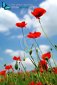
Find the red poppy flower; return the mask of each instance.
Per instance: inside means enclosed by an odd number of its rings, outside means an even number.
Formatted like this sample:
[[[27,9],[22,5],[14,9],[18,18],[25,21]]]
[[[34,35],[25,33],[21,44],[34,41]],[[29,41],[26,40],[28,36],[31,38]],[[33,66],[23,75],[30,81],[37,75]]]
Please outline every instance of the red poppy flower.
[[[41,33],[39,32],[31,32],[26,36],[29,38],[36,38],[40,37]]]
[[[37,83],[35,84],[37,85],[44,85],[40,82],[39,82]]]
[[[31,12],[33,16],[34,16],[38,19],[40,19],[41,16],[45,13],[46,13],[46,10],[42,8],[35,8],[33,12]]]
[[[21,61],[20,55],[19,57],[14,56],[13,58],[14,59],[12,60]]]
[[[0,75],[5,76],[6,74],[6,70],[2,70],[1,72],[0,70]]]
[[[57,73],[57,67],[53,67],[52,70],[56,75]]]
[[[29,85],[35,85],[34,81],[33,81],[28,84]]]
[[[51,58],[51,54],[52,53],[48,52],[44,54],[42,54],[42,59],[46,60],[44,59],[50,59]]]
[[[27,23],[26,24],[24,20],[23,22],[20,22],[16,23],[16,26],[22,28],[26,27]]]
[[[37,71],[35,70],[35,69],[31,71],[33,72]]]
[[[42,67],[40,69],[40,73],[43,73],[44,71]]]
[[[40,60],[39,64],[39,68],[43,68],[42,69],[47,71],[48,67],[47,62],[44,60]]]
[[[8,70],[12,69],[13,71],[13,69],[12,65],[7,65],[6,64],[5,69]]]

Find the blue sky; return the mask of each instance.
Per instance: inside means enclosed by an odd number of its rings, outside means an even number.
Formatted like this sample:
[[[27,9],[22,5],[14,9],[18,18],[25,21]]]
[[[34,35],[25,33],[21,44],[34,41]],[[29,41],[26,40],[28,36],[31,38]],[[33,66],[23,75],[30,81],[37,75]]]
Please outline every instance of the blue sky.
[[[40,29],[40,28],[38,21],[29,13],[36,7],[42,7],[46,9],[47,11],[47,13],[42,17],[41,18],[42,24],[44,28],[45,31],[49,37],[53,44],[57,44],[57,31],[56,27],[57,29],[57,22],[56,24],[57,17],[56,19],[57,13],[56,10],[57,6],[57,1],[55,0],[55,2],[52,0],[53,1],[49,0],[51,1],[47,0],[5,0],[7,1],[3,0],[3,2],[4,2],[9,6],[12,8],[9,10],[3,10],[5,9],[1,8],[2,4],[1,0],[0,3],[0,15],[1,13],[0,18],[0,69],[4,69],[2,68],[5,63],[8,64],[13,63],[12,57],[15,55],[19,56],[17,55],[19,55],[23,58],[24,53],[23,49],[26,47],[23,43],[22,29],[21,31],[21,29],[16,27],[15,24],[16,22],[24,20],[27,21],[28,24],[27,29],[25,27],[24,31],[25,37],[29,32],[30,31],[39,31],[43,34],[42,35],[39,39],[37,39],[38,44],[39,42],[39,46],[42,50],[42,51],[46,50],[44,51],[49,51],[52,46],[49,44],[48,40],[44,37],[43,33]],[[34,43],[34,42],[31,38],[31,40],[26,38],[27,42],[29,47],[31,47],[32,43]],[[54,57],[55,61],[57,59],[56,54],[57,50],[56,52],[53,48]],[[54,15],[53,17],[52,15],[53,11],[54,12],[56,12]],[[27,58],[29,64],[30,66],[32,65]],[[33,53],[35,59],[36,61],[35,53]],[[28,56],[26,53],[26,55],[28,59]],[[15,5],[14,7],[12,6]],[[50,9],[51,6],[51,11]],[[21,50],[21,55],[20,53]],[[51,61],[52,63],[52,60]],[[26,62],[25,63],[26,65]]]

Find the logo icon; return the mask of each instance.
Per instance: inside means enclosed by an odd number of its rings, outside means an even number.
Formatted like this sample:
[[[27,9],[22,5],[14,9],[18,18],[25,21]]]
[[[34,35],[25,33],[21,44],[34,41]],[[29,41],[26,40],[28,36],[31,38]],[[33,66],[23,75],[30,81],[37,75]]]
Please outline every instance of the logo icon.
[[[10,10],[10,6],[9,6],[4,2],[2,2],[2,8],[4,8],[6,10]]]

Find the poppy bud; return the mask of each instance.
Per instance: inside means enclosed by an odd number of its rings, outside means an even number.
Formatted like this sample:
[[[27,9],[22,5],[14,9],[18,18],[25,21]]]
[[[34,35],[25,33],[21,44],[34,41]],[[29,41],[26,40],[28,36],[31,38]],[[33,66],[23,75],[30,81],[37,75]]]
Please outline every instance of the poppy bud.
[[[30,56],[32,53],[32,48],[29,52]]]
[[[22,60],[25,61],[25,58]]]
[[[4,64],[4,68],[6,65],[7,64]]]
[[[16,62],[15,66],[15,70],[18,70],[18,63]]]
[[[57,45],[55,45],[55,48],[57,48]]]
[[[46,58],[45,59],[48,63],[48,58]]]
[[[52,51],[52,47],[50,50]]]
[[[38,53],[38,49],[36,49],[37,54]]]
[[[20,67],[19,70],[20,72]]]

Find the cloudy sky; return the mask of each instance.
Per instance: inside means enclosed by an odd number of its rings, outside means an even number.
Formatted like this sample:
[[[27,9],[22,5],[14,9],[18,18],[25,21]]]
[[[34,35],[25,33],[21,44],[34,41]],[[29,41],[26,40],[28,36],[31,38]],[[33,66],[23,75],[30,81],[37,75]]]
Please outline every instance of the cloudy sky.
[[[29,70],[30,70],[34,68],[34,67],[30,60],[30,57],[27,50],[29,50],[29,49],[32,45],[34,42],[34,40],[27,39],[26,35],[31,31],[39,31],[41,32],[41,36],[38,40],[37,38],[38,45],[39,43],[39,46],[43,53],[51,50],[49,49],[52,48],[53,50],[52,49],[53,56],[55,60],[56,63],[57,57],[57,51],[55,49],[54,50],[51,45],[44,35],[42,31],[39,23],[37,19],[36,19],[31,15],[31,11],[36,7],[41,7],[45,9],[46,9],[47,13],[46,11],[46,14],[41,17],[41,22],[44,29],[49,38],[54,45],[57,44],[57,10],[56,12],[57,8],[57,0],[0,0],[0,70],[3,69],[3,65],[6,64],[10,64],[10,63],[14,64],[13,59],[12,61],[12,57],[15,56],[13,55],[20,56],[23,61],[24,55],[25,53],[26,59],[26,60],[22,62],[26,67],[28,71]],[[23,44],[23,38],[22,31],[19,27],[18,29],[15,25],[17,21],[18,22],[21,21],[25,21],[29,24],[26,27],[26,29],[24,29],[25,38],[29,47],[28,49],[24,51],[24,50],[26,47],[27,46]],[[10,6],[11,9],[10,10],[6,10],[2,8],[2,1],[6,3],[9,7]],[[33,57],[37,63],[37,59],[35,55],[35,51],[33,51]],[[53,65],[53,60],[52,59],[50,60]],[[39,54],[40,56],[40,51]],[[33,48],[34,50],[34,47]]]

